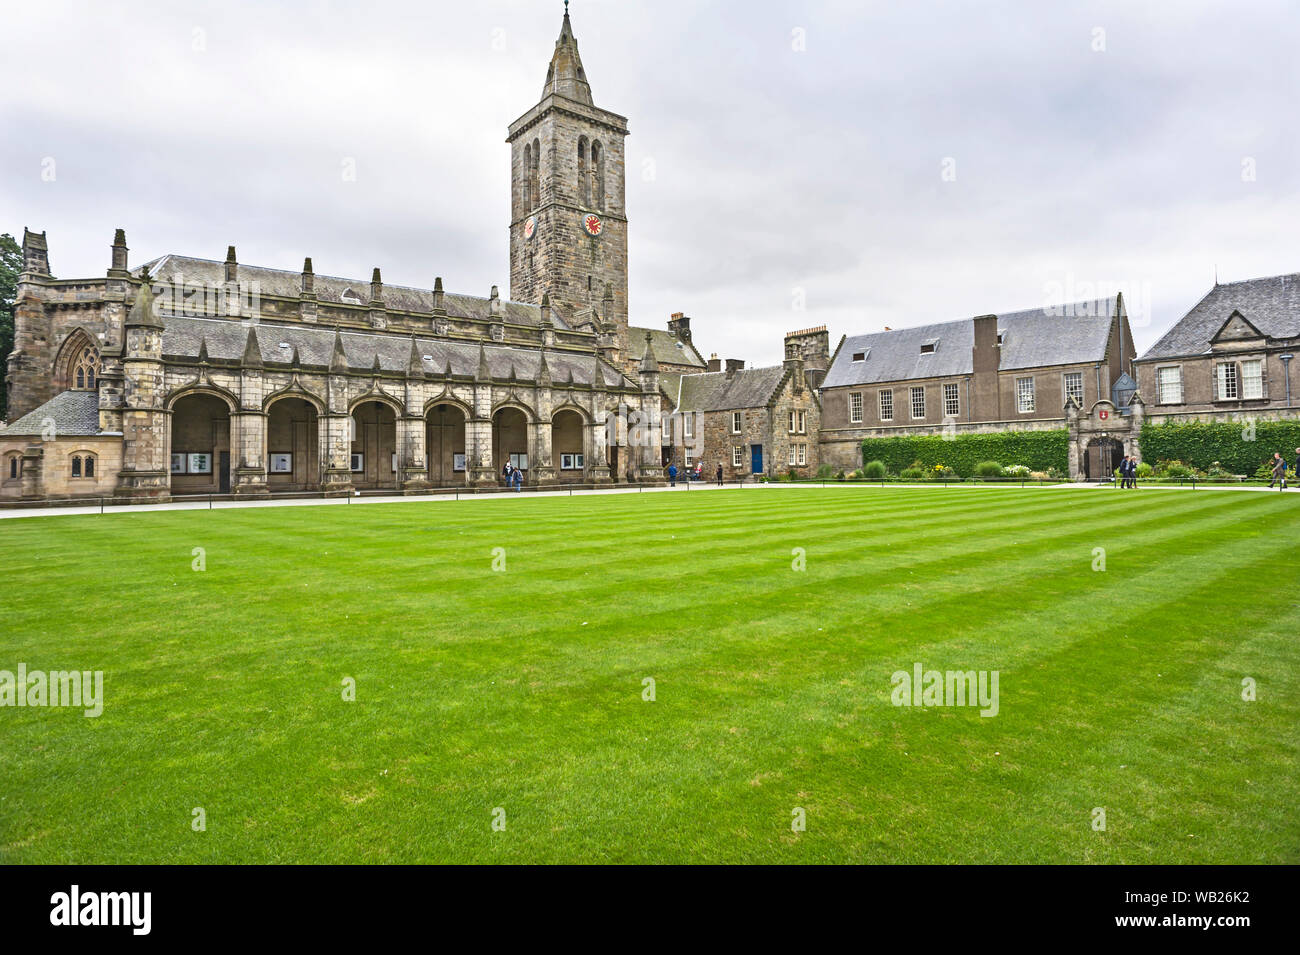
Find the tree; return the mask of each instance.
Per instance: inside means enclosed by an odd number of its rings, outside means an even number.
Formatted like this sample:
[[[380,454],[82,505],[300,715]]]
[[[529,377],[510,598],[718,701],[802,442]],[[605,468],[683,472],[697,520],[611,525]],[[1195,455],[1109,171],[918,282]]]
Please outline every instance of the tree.
[[[0,421],[7,418],[7,383],[5,379],[8,359],[14,344],[14,314],[17,279],[22,269],[23,259],[22,250],[12,235],[5,233],[0,236]]]

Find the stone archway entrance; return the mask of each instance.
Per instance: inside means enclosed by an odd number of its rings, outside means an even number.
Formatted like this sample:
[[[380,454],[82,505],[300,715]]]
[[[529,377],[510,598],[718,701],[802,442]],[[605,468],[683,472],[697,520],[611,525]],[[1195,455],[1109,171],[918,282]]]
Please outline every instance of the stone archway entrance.
[[[467,484],[468,464],[466,457],[466,417],[461,408],[451,403],[439,403],[430,408],[426,415],[426,450],[430,484],[435,487],[449,487]]]
[[[360,404],[353,410],[354,432],[351,447],[351,463],[353,486],[359,489],[392,489],[397,487],[396,454],[396,416],[393,408],[381,401],[367,401]]]
[[[523,471],[525,484],[529,481],[532,463],[529,459],[528,420],[523,411],[513,407],[500,408],[493,416],[492,423],[493,447],[493,464],[498,480],[501,480],[504,467],[507,462],[513,463]]]
[[[183,396],[173,404],[170,426],[170,475],[172,496],[209,493],[228,493],[231,488],[231,458],[230,449],[231,431],[230,408],[226,401],[212,394],[197,393]]]
[[[1124,456],[1123,443],[1113,437],[1105,436],[1092,439],[1088,444],[1084,458],[1084,471],[1086,479],[1097,481],[1110,479]]]
[[[293,491],[315,489],[320,485],[319,435],[318,412],[312,403],[300,397],[284,397],[274,400],[268,410],[267,435],[267,487],[273,491]]]

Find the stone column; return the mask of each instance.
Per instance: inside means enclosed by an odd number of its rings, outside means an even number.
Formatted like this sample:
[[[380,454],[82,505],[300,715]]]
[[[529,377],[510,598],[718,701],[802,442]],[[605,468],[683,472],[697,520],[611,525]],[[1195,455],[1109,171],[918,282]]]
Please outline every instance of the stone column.
[[[266,497],[270,494],[267,483],[266,440],[266,414],[259,410],[241,409],[231,414],[231,457],[239,463],[234,469],[232,492],[241,497]]]
[[[606,437],[605,411],[597,407],[593,409],[593,423],[585,429],[587,433],[584,452],[586,478],[589,483],[608,484],[611,480],[605,445]]]
[[[321,487],[327,496],[346,495],[352,493],[351,450],[351,416],[345,413],[329,412],[318,416],[318,454],[324,472]]]
[[[424,418],[420,416],[403,415],[396,421],[396,436],[401,486],[405,493],[417,493],[428,489],[430,485],[426,456],[426,423]]]

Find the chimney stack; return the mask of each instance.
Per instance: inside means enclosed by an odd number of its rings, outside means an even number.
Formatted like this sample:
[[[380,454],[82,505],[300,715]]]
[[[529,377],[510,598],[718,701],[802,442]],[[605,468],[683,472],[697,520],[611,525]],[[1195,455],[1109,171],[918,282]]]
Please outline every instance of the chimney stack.
[[[708,372],[721,372],[721,361],[716,353],[712,353],[707,363],[706,368]]]

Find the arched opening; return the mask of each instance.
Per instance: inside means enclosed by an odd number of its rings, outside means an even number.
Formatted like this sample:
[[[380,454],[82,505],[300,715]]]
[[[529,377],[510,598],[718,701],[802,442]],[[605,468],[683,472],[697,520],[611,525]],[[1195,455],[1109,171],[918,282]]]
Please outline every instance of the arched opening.
[[[439,403],[431,407],[426,414],[426,448],[430,483],[437,488],[467,484],[466,436],[466,418],[462,409],[456,405],[448,403]]]
[[[584,136],[580,136],[577,147],[579,203],[583,208],[589,208],[591,195],[590,188],[588,160],[588,139]]]
[[[523,208],[525,212],[531,211],[533,207],[532,190],[532,146],[530,142],[524,146],[522,176],[521,174]]]
[[[531,209],[535,209],[541,204],[540,185],[540,143],[538,139],[534,139],[532,146],[531,164],[528,171],[529,193],[531,201]]]
[[[60,390],[80,390],[95,391],[100,374],[100,355],[96,344],[85,331],[78,330],[71,335],[64,344],[55,365],[56,387]]]
[[[267,480],[270,491],[288,491],[316,489],[320,485],[319,430],[317,408],[305,398],[287,396],[274,400],[268,410],[266,441]]]
[[[1099,481],[1110,479],[1124,456],[1122,443],[1116,438],[1106,436],[1095,438],[1089,442],[1084,459],[1084,471],[1086,479]]]
[[[230,431],[230,408],[226,401],[212,394],[196,393],[181,397],[172,405],[170,449],[171,490],[174,495],[229,492],[231,484]]]
[[[390,489],[397,487],[396,436],[396,416],[393,408],[381,401],[366,401],[356,406],[352,414],[351,468],[354,488],[363,489]]]
[[[507,407],[498,410],[493,416],[492,425],[494,467],[499,479],[507,462],[523,471],[524,482],[527,483],[531,466],[528,456],[527,416],[517,408]]]
[[[605,184],[604,151],[602,146],[597,140],[591,144],[591,164],[593,181],[591,190],[594,203],[597,209],[603,211],[605,206]]]
[[[585,468],[584,437],[586,431],[584,419],[578,412],[570,409],[557,411],[552,419],[552,457],[560,483],[579,483],[584,480]]]

